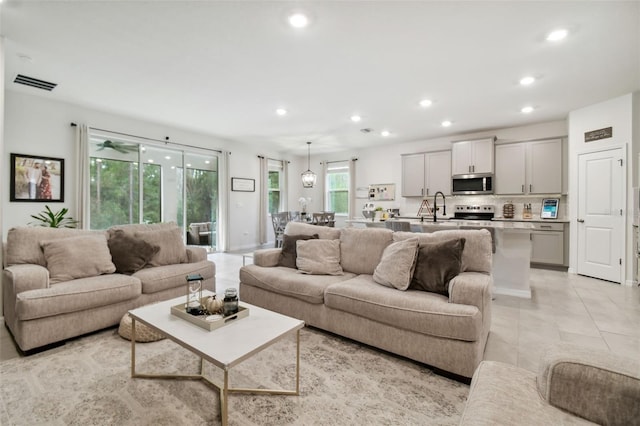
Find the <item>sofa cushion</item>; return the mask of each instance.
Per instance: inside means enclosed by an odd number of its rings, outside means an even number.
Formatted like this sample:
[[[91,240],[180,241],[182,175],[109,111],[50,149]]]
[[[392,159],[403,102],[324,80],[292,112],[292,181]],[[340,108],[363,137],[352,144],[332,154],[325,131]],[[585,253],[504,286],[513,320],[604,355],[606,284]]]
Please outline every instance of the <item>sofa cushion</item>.
[[[16,306],[16,315],[19,320],[28,320],[81,311],[89,310],[87,315],[91,315],[90,309],[135,299],[141,294],[141,284],[139,280],[130,276],[118,274],[110,274],[86,278],[82,278],[53,285],[48,288],[25,291],[17,295]]]
[[[293,222],[289,221],[285,228],[285,234],[292,235],[311,235],[318,234],[320,239],[339,239],[341,233],[340,229],[333,228],[324,226],[313,225],[301,222]]]
[[[299,240],[296,242],[297,246],[297,254],[296,265],[300,272],[307,274],[318,275],[342,275],[343,271],[340,265],[340,240],[324,240],[312,239],[310,240]]]
[[[145,267],[152,258],[160,249],[160,247],[149,243],[126,233],[122,229],[117,229],[109,232],[108,246],[117,272],[127,274],[131,274]]]
[[[143,294],[148,294],[182,286],[185,288],[186,295],[186,275],[191,274],[200,274],[204,280],[210,279],[215,276],[215,269],[210,262],[206,260],[194,263],[186,263],[160,266],[151,268],[145,268],[135,272],[132,276],[140,280]]]
[[[381,261],[376,268],[373,275],[374,281],[382,285],[395,288],[399,290],[407,290],[414,274],[418,251],[418,239],[414,238],[392,243],[384,250]]]
[[[301,274],[296,270],[284,267],[262,267],[254,265],[248,265],[241,268],[239,273],[240,281],[244,285],[248,285],[258,287],[275,293],[293,297],[306,302],[314,304],[323,304],[325,291],[328,286],[346,280],[353,278],[355,274],[345,272],[344,275],[311,275]]]
[[[291,235],[283,234],[283,242],[278,262],[278,266],[283,266],[291,268],[296,268],[296,262],[297,254],[296,243],[298,240],[319,239],[319,234],[309,235]]]
[[[382,229],[368,228],[364,229],[352,228],[342,228],[340,237],[341,245],[341,264],[344,271],[352,272],[358,274],[367,274],[372,275],[380,261],[385,248],[393,242],[393,231],[386,229]]]
[[[448,295],[449,282],[461,272],[461,258],[465,243],[465,238],[458,238],[447,241],[420,244],[418,252],[418,256],[412,281],[410,287],[414,289]]]
[[[7,236],[5,261],[7,265],[22,264],[34,264],[46,266],[46,262],[41,245],[41,241],[73,237],[85,235],[102,234],[105,232],[63,228],[37,227],[17,227],[9,230]]]
[[[462,256],[462,271],[491,273],[492,263],[492,243],[490,231],[484,229],[478,230],[444,230],[431,233],[395,232],[393,236],[394,241],[398,241],[410,238],[418,238],[420,243],[439,242],[459,238],[465,238],[466,241]]]
[[[481,334],[482,326],[482,315],[476,306],[449,303],[447,297],[437,294],[409,289],[405,293],[392,288],[382,286],[374,282],[372,275],[360,275],[352,279],[334,284],[328,287],[325,293],[325,306],[340,310],[369,319],[404,329],[428,335],[465,341],[476,341]]]
[[[48,270],[50,275],[50,283],[54,284],[79,278],[83,278],[113,273],[116,269],[112,261],[105,233],[44,241],[41,243]]]
[[[535,385],[536,377],[535,373],[522,368],[494,361],[483,361],[477,368],[473,376],[467,401],[460,423],[461,426],[509,425],[528,426],[551,425],[594,425],[591,422],[563,411],[544,402],[540,397]]]
[[[156,231],[135,232],[134,237],[140,239],[149,244],[160,247],[159,251],[154,255],[148,263],[150,267],[169,265],[184,263],[188,262],[186,247],[182,238],[182,233],[180,228],[175,227],[167,229],[160,229]]]

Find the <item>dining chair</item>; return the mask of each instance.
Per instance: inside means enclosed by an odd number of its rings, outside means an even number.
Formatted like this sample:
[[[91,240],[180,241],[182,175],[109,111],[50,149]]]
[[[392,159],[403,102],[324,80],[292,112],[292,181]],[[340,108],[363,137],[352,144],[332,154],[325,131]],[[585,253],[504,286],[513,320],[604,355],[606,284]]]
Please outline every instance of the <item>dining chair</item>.
[[[277,213],[272,213],[271,217],[274,231],[275,241],[275,247],[278,248],[282,247],[284,231],[287,224],[289,220],[289,212],[281,212]]]
[[[289,214],[289,221],[297,222],[301,221],[300,212],[301,211],[290,211]]]
[[[313,212],[315,213],[312,213],[312,218],[313,216],[312,223],[313,225],[324,226],[325,224],[325,215],[323,212],[317,213]]]
[[[325,225],[329,227],[335,227],[335,212],[324,212],[325,218]]]

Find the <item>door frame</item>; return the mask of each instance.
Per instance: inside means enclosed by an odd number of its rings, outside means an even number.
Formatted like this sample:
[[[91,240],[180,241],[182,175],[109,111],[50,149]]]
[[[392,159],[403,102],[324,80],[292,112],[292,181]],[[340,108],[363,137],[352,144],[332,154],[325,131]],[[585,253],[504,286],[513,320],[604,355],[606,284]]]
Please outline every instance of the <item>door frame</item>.
[[[578,180],[579,168],[579,159],[581,155],[615,150],[620,149],[623,163],[622,178],[622,236],[619,243],[620,245],[622,262],[621,269],[620,284],[625,286],[626,282],[627,242],[627,236],[625,231],[628,225],[627,215],[628,207],[628,173],[629,169],[627,148],[627,144],[611,144],[613,145],[602,146],[591,149],[585,149],[575,153],[571,162],[574,166],[576,170],[569,172],[574,174],[575,181],[575,185],[570,185],[570,191],[573,190],[573,194],[569,193],[570,211],[569,219],[570,241],[570,262],[569,273],[578,274],[578,206],[579,208],[578,193],[581,184]]]

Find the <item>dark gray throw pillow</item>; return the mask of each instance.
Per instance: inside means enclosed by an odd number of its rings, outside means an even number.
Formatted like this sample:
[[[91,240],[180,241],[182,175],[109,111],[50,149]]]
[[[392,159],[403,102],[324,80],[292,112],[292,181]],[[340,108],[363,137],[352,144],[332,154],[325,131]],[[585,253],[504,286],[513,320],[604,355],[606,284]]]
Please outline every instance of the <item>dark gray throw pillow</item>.
[[[151,244],[124,232],[123,230],[112,230],[109,234],[108,244],[112,259],[116,267],[116,272],[127,274],[132,274],[145,267],[155,254],[159,253],[160,247]]]
[[[466,240],[463,238],[434,243],[421,243],[418,252],[418,257],[412,281],[409,288],[419,290],[448,295],[448,289],[449,281],[461,272],[462,258],[462,253]]]
[[[283,266],[295,269],[297,268],[296,263],[297,253],[296,246],[296,242],[300,240],[319,239],[319,234],[307,235],[290,235],[284,234],[282,248],[278,263],[278,266]]]

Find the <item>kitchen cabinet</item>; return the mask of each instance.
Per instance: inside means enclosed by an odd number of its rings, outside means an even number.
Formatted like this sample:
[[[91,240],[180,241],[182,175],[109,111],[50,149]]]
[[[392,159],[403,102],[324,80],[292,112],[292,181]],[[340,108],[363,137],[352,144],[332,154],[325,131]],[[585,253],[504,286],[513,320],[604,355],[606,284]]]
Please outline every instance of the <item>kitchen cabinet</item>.
[[[531,263],[538,263],[563,266],[565,263],[565,236],[563,223],[551,223],[547,224],[541,223],[536,223],[531,231],[530,236],[532,245],[531,258]]]
[[[554,140],[536,141],[499,145],[495,146],[495,194],[553,194],[562,192],[562,142],[559,138]]]
[[[486,173],[494,173],[494,145],[495,137],[482,139],[465,141],[452,142],[452,171],[452,175]]]
[[[404,197],[424,197],[434,195],[437,191],[441,191],[446,195],[450,195],[451,191],[451,151],[442,151],[402,155],[402,191],[401,195]]]

